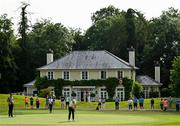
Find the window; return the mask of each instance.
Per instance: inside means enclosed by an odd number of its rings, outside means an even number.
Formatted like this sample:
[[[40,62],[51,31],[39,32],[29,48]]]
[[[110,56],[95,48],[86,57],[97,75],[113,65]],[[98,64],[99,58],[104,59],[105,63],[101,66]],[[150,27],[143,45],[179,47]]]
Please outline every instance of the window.
[[[48,72],[48,80],[53,80],[54,79],[53,76],[53,72]]]
[[[70,88],[64,88],[63,91],[63,96],[68,97],[70,97]]]
[[[124,88],[122,87],[118,88],[116,90],[116,96],[121,100],[119,101],[123,101],[125,97],[124,92]]]
[[[101,98],[107,98],[107,92],[105,88],[101,88],[101,95],[100,93]]]
[[[101,79],[105,80],[107,78],[106,75],[106,71],[101,71]]]
[[[88,72],[86,71],[82,71],[82,78],[81,76],[82,80],[88,80]]]
[[[117,71],[117,77],[118,79],[122,79],[123,77],[123,71]]]
[[[70,79],[69,72],[70,71],[64,71],[63,74],[63,79],[65,80],[69,80]]]

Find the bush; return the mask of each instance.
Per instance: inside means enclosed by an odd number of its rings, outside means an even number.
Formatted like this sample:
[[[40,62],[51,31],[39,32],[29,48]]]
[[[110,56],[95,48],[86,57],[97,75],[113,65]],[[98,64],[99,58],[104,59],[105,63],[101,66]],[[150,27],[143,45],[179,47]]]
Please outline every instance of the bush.
[[[41,89],[39,95],[39,97],[44,97],[44,98],[48,95],[50,95],[50,89],[48,88],[44,88],[46,89]]]
[[[155,91],[157,92],[149,92],[150,99],[151,97],[155,98],[159,97],[159,92]]]
[[[161,96],[164,97],[175,96],[175,91],[169,88],[162,88],[161,91]]]
[[[76,93],[74,92],[72,92],[71,96],[74,97],[76,97]]]
[[[130,94],[132,90],[133,80],[127,78],[123,78],[122,83],[122,84],[125,88],[125,100],[128,100],[131,96],[130,95],[132,94]]]
[[[132,89],[133,93],[134,96],[138,98],[142,95],[141,94],[143,88],[138,82],[134,82],[133,85]]]
[[[92,93],[91,92],[90,97],[95,97],[95,95],[96,94]]]

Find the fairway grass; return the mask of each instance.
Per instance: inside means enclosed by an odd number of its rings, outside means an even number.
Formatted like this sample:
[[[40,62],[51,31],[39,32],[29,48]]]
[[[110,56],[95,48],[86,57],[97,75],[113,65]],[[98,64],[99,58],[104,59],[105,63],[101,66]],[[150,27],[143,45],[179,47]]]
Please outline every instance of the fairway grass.
[[[54,110],[52,114],[47,113],[50,111],[46,110],[17,110],[15,114],[16,114],[14,118],[8,118],[8,116],[4,114],[0,116],[0,125],[3,126],[11,125],[16,126],[22,125],[24,126],[28,125],[35,126],[43,125],[47,126],[54,125],[52,126],[73,125],[83,125],[81,126],[88,125],[95,125],[93,126],[100,125],[105,125],[109,126],[113,125],[119,125],[144,126],[163,125],[170,126],[168,125],[179,126],[180,124],[180,113],[173,112],[145,111],[116,111],[112,110],[100,111],[85,111],[79,110],[76,112],[75,121],[70,121],[70,122],[67,120],[68,112],[67,110]]]

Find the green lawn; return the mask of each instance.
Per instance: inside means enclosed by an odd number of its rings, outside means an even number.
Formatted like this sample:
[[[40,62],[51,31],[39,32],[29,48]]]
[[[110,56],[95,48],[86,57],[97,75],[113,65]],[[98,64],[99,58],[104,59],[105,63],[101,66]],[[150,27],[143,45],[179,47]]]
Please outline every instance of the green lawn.
[[[0,125],[3,126],[11,125],[15,126],[24,125],[22,126],[30,125],[34,126],[43,125],[49,126],[51,125],[55,126],[61,125],[59,126],[66,125],[83,125],[81,126],[88,125],[95,125],[93,126],[100,125],[108,125],[106,126],[115,125],[120,125],[125,126],[123,125],[140,126],[144,126],[163,125],[170,126],[168,125],[179,126],[180,124],[180,113],[173,112],[145,111],[116,111],[112,110],[100,111],[87,111],[79,110],[77,111],[78,119],[76,115],[74,123],[73,121],[68,122],[67,119],[68,111],[66,110],[55,110],[50,115],[48,110],[16,110],[15,113],[15,117],[13,118],[8,118],[8,116],[4,114],[0,116]]]

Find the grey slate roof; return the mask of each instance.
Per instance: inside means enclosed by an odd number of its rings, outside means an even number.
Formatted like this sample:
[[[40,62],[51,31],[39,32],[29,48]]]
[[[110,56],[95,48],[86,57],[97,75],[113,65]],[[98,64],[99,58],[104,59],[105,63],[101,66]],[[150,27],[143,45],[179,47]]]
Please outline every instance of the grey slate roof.
[[[24,87],[34,87],[35,81],[35,80],[32,81],[25,84],[24,83]]]
[[[134,67],[132,66],[127,62],[119,58],[111,53],[107,51],[73,51],[73,52],[51,63],[46,65],[39,68],[38,69],[38,70],[55,69],[118,69],[116,68],[123,69],[137,69],[137,67]]]
[[[163,84],[161,83],[160,83],[150,77],[146,75],[140,75],[136,77],[136,80],[143,86],[160,86]]]

